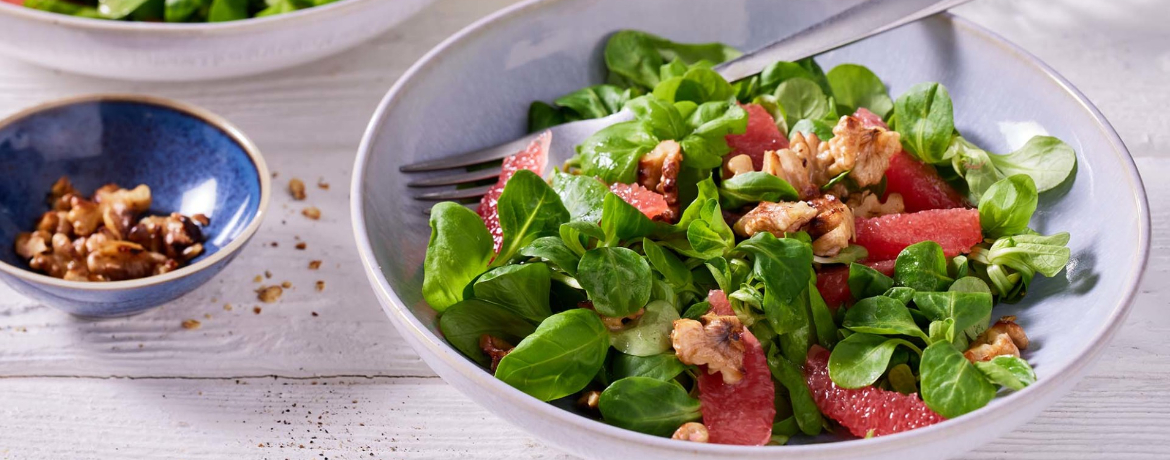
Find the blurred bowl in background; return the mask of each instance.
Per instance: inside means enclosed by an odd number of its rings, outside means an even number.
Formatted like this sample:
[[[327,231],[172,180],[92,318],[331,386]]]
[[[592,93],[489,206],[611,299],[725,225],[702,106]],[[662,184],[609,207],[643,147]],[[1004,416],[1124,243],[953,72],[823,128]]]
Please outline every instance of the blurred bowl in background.
[[[94,76],[137,81],[194,81],[251,75],[301,64],[340,52],[375,37],[413,15],[434,0],[342,0],[337,2],[273,16],[219,23],[164,23],[119,21],[83,18],[37,10],[0,1],[0,54],[60,70]]]

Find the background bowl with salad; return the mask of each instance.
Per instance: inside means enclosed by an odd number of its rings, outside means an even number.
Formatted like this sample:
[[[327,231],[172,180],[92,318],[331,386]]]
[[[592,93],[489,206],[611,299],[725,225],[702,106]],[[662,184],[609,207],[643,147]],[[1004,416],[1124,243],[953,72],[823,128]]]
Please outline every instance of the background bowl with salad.
[[[515,211],[534,196],[558,197],[532,221],[559,229],[525,240],[502,215],[501,260],[478,217],[454,203],[433,208],[431,248],[444,247],[445,224],[461,229],[455,259],[491,272],[459,274],[427,261],[427,207],[412,201],[398,166],[492,144],[575,117],[602,115],[629,101],[638,119],[572,150],[548,152],[554,166],[580,153],[570,165],[611,182],[633,181],[599,146],[650,150],[666,139],[676,140],[695,157],[728,151],[720,135],[742,133],[736,105],[702,100],[724,88],[716,80],[686,77],[701,55],[727,55],[720,45],[692,48],[650,38],[650,47],[615,54],[606,40],[620,29],[639,29],[683,43],[721,42],[748,50],[848,5],[697,2],[684,12],[665,2],[561,2],[527,2],[474,25],[424,58],[388,94],[370,126],[355,168],[353,209],[359,248],[374,287],[398,329],[442,377],[499,415],[576,454],[604,458],[618,455],[770,458],[781,453],[816,458],[937,458],[963,451],[1023,423],[1071,386],[1123,320],[1148,252],[1148,214],[1142,188],[1128,153],[1098,112],[1047,67],[989,33],[950,16],[934,17],[817,57],[826,73],[863,71],[839,64],[862,64],[875,78],[828,78],[808,63],[784,64],[771,74],[784,77],[758,95],[740,83],[726,95],[767,107],[771,95],[783,109],[770,112],[778,130],[814,132],[860,106],[872,110],[905,137],[902,147],[958,184],[982,224],[964,274],[944,244],[898,247],[892,280],[860,267],[850,279],[866,290],[890,281],[899,285],[850,310],[874,314],[833,319],[823,335],[811,286],[789,286],[760,272],[795,271],[775,262],[797,258],[817,249],[802,237],[776,238],[769,232],[737,239],[720,213],[754,188],[724,180],[697,190],[708,203],[692,213],[685,199],[681,219],[689,222],[684,236],[645,224],[604,189],[601,206],[577,206],[588,193],[564,194],[522,170],[513,194],[505,187],[498,200]],[[894,351],[907,336],[906,362],[928,408],[948,420],[900,433],[857,431],[820,405],[812,412],[774,357],[788,358],[791,317],[770,314],[766,295],[757,311],[748,292],[737,301],[764,332],[769,371],[786,393],[767,438],[750,442],[789,445],[748,447],[682,442],[666,439],[682,421],[713,422],[694,396],[685,371],[659,380],[644,376],[609,379],[632,370],[628,357],[661,345],[606,332],[594,314],[562,300],[583,295],[605,316],[622,316],[634,302],[646,309],[635,325],[718,303],[705,289],[687,289],[685,270],[673,271],[663,248],[679,259],[705,259],[688,281],[732,291],[727,279],[754,279],[761,291],[807,299],[805,345],[833,347],[833,356],[850,347]],[[1023,355],[1036,374],[985,372],[962,356],[968,344],[956,345],[974,322],[991,327],[992,319],[949,315],[976,297],[997,299],[993,317],[1014,316],[1032,340]],[[884,392],[902,392],[886,365],[815,353],[806,357],[827,360],[831,381],[847,389],[877,382]],[[1051,257],[1030,257],[1027,263],[988,256],[998,241],[1039,239],[1026,228],[1051,237]],[[515,349],[492,366],[493,355],[463,332],[501,333]],[[595,387],[601,391],[600,414],[578,405],[578,393]],[[643,276],[620,280],[594,274],[621,273],[652,277],[649,295],[636,288]],[[540,238],[559,239],[569,251],[539,251],[531,244]],[[548,298],[504,285],[544,286],[539,271],[550,279]],[[579,214],[600,209],[602,226],[586,224],[573,224]],[[556,347],[577,349],[569,363],[554,360]],[[993,168],[970,168],[982,156],[1003,160]],[[450,314],[462,312],[468,329],[453,330]],[[923,295],[902,303],[897,288]],[[459,78],[468,66],[478,69],[476,79]],[[652,66],[620,68],[623,58]],[[521,311],[497,307],[505,303],[534,307]],[[833,362],[854,364],[836,376]],[[501,294],[534,301],[499,302]],[[594,267],[625,259],[608,271]],[[557,339],[580,340],[570,348]]]
[[[193,81],[249,75],[289,67],[332,55],[378,35],[416,13],[433,0],[5,0],[0,2],[0,53],[51,68],[100,77],[148,81]]]

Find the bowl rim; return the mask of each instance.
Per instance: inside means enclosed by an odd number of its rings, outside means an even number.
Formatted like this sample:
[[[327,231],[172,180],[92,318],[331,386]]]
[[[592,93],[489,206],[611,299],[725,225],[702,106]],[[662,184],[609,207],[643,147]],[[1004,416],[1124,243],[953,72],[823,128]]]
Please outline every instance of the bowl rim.
[[[0,15],[8,15],[38,22],[50,26],[64,26],[91,31],[99,31],[128,32],[150,34],[164,34],[175,37],[184,37],[191,34],[219,32],[241,32],[279,28],[318,19],[317,17],[335,11],[340,14],[360,7],[365,4],[383,0],[339,0],[331,3],[267,17],[254,17],[240,20],[220,22],[178,23],[129,21],[80,17],[46,11],[0,1]]]
[[[267,212],[271,193],[271,181],[268,167],[258,148],[243,132],[224,118],[212,112],[188,103],[154,96],[126,93],[102,93],[69,97],[41,103],[21,110],[0,120],[0,129],[34,114],[53,109],[78,104],[96,102],[126,102],[156,106],[177,111],[195,117],[225,133],[245,151],[257,171],[260,187],[260,199],[256,213],[246,227],[226,245],[202,260],[164,274],[129,280],[100,282],[70,281],[52,277],[0,261],[0,272],[13,276],[27,282],[82,291],[111,291],[142,288],[162,284],[192,275],[217,263],[239,250],[259,228]]]
[[[1132,156],[1112,126],[1092,103],[1066,79],[1034,55],[986,28],[948,12],[936,16],[955,27],[995,45],[1029,65],[1060,88],[1089,114],[1128,175],[1138,215],[1138,251],[1123,279],[1123,292],[1096,333],[1077,353],[1079,358],[1056,368],[1038,383],[995,399],[986,406],[969,414],[926,427],[886,436],[810,445],[790,445],[778,450],[773,446],[744,446],[684,443],[620,428],[566,411],[530,396],[504,383],[471,362],[420,322],[391,287],[377,264],[365,223],[363,181],[379,126],[398,102],[398,97],[418,75],[441,60],[447,50],[486,31],[503,19],[516,19],[530,10],[556,3],[561,0],[528,0],[502,9],[471,24],[437,45],[408,69],[395,83],[380,102],[359,145],[351,181],[351,221],[360,258],[375,293],[401,333],[408,334],[433,357],[471,382],[527,412],[537,414],[577,430],[669,452],[710,455],[818,454],[863,456],[900,450],[919,444],[939,442],[958,437],[973,426],[994,427],[1026,402],[1037,401],[1062,394],[1061,389],[1072,385],[1100,355],[1130,313],[1148,261],[1150,244],[1150,215],[1146,193]],[[545,436],[528,431],[547,441]]]

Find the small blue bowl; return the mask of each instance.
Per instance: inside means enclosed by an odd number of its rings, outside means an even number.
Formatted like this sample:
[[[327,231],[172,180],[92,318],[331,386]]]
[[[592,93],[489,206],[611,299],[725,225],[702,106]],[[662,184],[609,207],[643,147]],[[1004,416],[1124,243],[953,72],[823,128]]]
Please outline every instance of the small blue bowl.
[[[236,128],[220,117],[184,103],[137,95],[94,95],[55,101],[27,109],[0,122],[0,277],[18,292],[75,315],[90,317],[107,317],[131,315],[173,300],[208,281],[234,258],[259,227],[269,203],[271,189],[268,169],[258,149]],[[204,253],[181,269],[157,276],[133,280],[106,282],[67,281],[32,272],[14,250],[16,234],[33,228],[41,214],[49,209],[45,198],[53,183],[64,175],[86,195],[106,183],[115,183],[128,188],[144,183],[150,187],[153,199],[150,214],[177,212],[187,215],[202,213],[210,218],[210,225],[205,228]]]

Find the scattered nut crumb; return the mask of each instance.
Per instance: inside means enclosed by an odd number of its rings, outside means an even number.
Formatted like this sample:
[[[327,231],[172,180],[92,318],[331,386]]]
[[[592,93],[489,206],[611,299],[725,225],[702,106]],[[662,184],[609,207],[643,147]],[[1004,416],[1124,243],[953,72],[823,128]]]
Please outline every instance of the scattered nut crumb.
[[[326,182],[325,183],[323,178],[319,178],[317,184],[318,188],[325,190],[329,190],[330,186],[330,184]]]
[[[197,222],[202,226],[208,226],[210,223],[210,219],[206,215],[201,213],[198,213],[191,216],[191,219]]]
[[[271,177],[274,178],[278,177],[279,173],[280,172],[274,171],[271,173]]]
[[[314,206],[310,206],[302,209],[302,214],[306,217],[312,220],[317,220],[320,218],[321,214],[320,210]]]
[[[262,310],[260,306],[254,306],[253,309],[254,314],[260,314]]]
[[[253,282],[256,283],[258,283],[262,281],[263,280],[263,276],[261,275],[257,275],[253,278]]]
[[[292,287],[292,283],[289,281],[284,281],[281,283],[281,287],[285,289],[288,289]]]
[[[325,288],[325,281],[321,280],[317,280],[315,285],[316,291],[320,292],[324,290]]]
[[[264,277],[270,279],[272,278],[272,274],[270,271],[266,270],[264,273]]]
[[[274,286],[266,286],[262,287],[256,291],[258,295],[259,300],[266,303],[273,303],[279,300],[284,291],[281,286],[272,285]]]
[[[191,330],[194,329],[198,329],[201,325],[200,321],[193,319],[189,319],[182,321],[181,326],[185,329]]]
[[[270,243],[271,248],[272,247],[277,247],[279,246],[278,242],[274,241]]]
[[[313,311],[315,312],[311,312],[311,314],[313,317],[317,317],[319,316],[317,312]]]
[[[230,304],[225,304],[224,303],[223,308],[225,311],[232,311],[233,309],[232,305]]]
[[[307,244],[304,242],[298,242],[295,246],[296,249],[299,250],[304,250],[307,248]]]
[[[316,270],[320,268],[322,261],[318,260],[313,260],[309,262],[308,267],[311,270]]]
[[[211,319],[212,317],[212,315],[208,313],[206,313],[205,315],[204,313],[204,318],[207,319]]]
[[[290,179],[288,186],[289,191],[293,198],[298,201],[306,199],[305,186],[302,180],[295,178]]]

